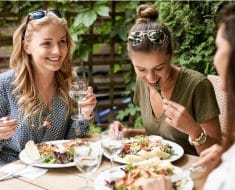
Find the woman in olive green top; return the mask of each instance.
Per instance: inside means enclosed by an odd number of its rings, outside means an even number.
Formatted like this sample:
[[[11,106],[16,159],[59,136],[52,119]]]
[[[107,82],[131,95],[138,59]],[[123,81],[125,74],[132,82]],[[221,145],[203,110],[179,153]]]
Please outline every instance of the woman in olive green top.
[[[166,26],[156,21],[159,12],[152,6],[148,4],[144,4],[139,6],[137,10],[138,18],[135,25],[131,29],[129,33],[127,46],[129,55],[137,75],[137,84],[133,102],[140,106],[144,127],[146,129],[135,129],[125,128],[121,123],[116,121],[110,126],[113,131],[122,130],[126,136],[133,136],[138,134],[159,135],[169,140],[171,140],[181,145],[184,149],[186,153],[193,154],[200,154],[201,151],[216,143],[220,143],[221,137],[221,131],[218,117],[219,111],[213,87],[207,78],[198,72],[188,69],[179,67],[171,64],[171,60],[173,53],[173,49],[170,32]]]

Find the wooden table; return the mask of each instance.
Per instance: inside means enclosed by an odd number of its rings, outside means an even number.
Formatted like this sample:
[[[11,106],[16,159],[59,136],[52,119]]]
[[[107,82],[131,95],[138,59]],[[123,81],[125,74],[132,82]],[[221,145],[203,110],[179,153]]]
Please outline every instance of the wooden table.
[[[39,177],[34,180],[31,180],[23,177],[11,178],[0,182],[0,189],[3,190],[22,190],[20,189],[27,190],[47,190],[45,189],[52,190],[76,190],[80,187],[85,185],[85,175],[79,172],[76,167],[71,167],[67,168],[63,168],[49,169],[45,175]],[[185,154],[181,159],[178,160],[173,164],[179,167],[186,168],[190,167],[192,163],[196,162],[198,159],[198,157],[190,155]],[[95,178],[98,174],[106,169],[110,168],[110,161],[103,157],[101,167],[97,171],[90,175],[89,180],[90,178],[90,184],[93,184]],[[194,181],[196,185],[196,189],[199,190],[201,189],[201,181],[197,179]],[[15,163],[21,163],[20,160]],[[0,176],[4,174],[5,173],[0,173]],[[93,136],[92,140],[96,139]],[[120,165],[115,163],[114,165]]]

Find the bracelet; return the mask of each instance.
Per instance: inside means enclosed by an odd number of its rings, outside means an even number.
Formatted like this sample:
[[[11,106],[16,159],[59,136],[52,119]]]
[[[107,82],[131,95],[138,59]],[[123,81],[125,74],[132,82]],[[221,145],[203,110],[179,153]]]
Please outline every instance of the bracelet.
[[[188,140],[191,145],[196,146],[201,145],[205,143],[207,139],[207,134],[204,128],[202,128],[202,131],[199,137],[193,140],[192,140],[190,136],[188,136]]]

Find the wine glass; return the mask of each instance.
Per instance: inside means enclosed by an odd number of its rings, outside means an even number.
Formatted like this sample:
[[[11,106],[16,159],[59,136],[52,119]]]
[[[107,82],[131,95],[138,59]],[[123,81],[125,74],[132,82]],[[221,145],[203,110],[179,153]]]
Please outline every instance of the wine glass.
[[[91,173],[97,170],[101,163],[102,153],[102,151],[101,146],[99,142],[90,142],[79,146],[74,149],[74,159],[76,166],[82,173],[86,173],[87,177],[86,178],[86,184],[84,187],[80,187],[79,190],[92,190],[95,188],[89,187],[88,178]]]
[[[114,156],[120,153],[123,147],[123,141],[124,137],[123,136],[123,132],[120,131],[116,133],[112,133],[109,131],[105,131],[101,133],[101,145],[104,151],[110,155],[111,155],[111,160],[110,158],[111,163],[111,167],[112,169],[113,165]]]
[[[69,92],[70,97],[77,103],[78,107],[78,113],[72,116],[71,118],[74,120],[84,120],[84,117],[82,113],[80,103],[84,100],[87,95],[88,91],[88,82],[84,79],[80,79],[75,82],[71,83],[70,87]]]

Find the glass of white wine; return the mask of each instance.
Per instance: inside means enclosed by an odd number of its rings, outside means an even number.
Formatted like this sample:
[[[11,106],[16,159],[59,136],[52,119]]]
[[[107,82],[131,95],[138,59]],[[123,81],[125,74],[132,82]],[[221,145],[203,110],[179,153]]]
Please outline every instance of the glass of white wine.
[[[78,107],[78,113],[72,116],[71,118],[74,120],[84,120],[84,117],[82,113],[80,103],[84,100],[87,95],[88,91],[88,84],[87,80],[83,79],[80,79],[75,82],[71,83],[70,87],[69,92],[70,97],[77,103]]]
[[[123,133],[120,131],[116,133],[115,134],[108,131],[105,131],[101,133],[101,144],[102,148],[106,154],[110,155],[111,159],[111,168],[113,167],[113,163],[115,155],[119,154],[121,151],[123,147],[123,139],[124,141]]]
[[[86,185],[82,187],[79,188],[79,190],[94,190],[94,188],[89,186],[89,179],[88,181],[89,174],[90,174],[98,169],[101,163],[102,155],[102,151],[101,146],[99,142],[90,142],[79,146],[74,149],[74,159],[76,166],[82,173],[86,173],[87,174],[86,181]]]

